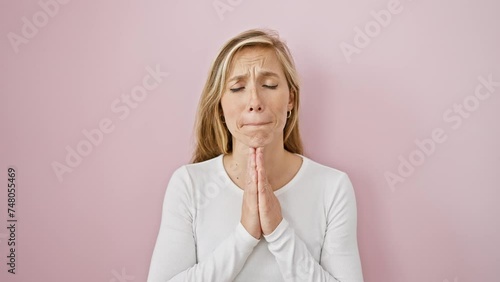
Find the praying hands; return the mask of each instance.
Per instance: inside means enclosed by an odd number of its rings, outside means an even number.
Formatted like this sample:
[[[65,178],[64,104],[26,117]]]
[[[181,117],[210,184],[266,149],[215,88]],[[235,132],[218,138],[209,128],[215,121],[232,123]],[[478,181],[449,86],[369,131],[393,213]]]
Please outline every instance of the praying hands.
[[[262,234],[267,235],[272,233],[283,219],[281,212],[281,207],[280,203],[267,179],[266,171],[264,167],[263,148],[249,148],[249,155],[247,167],[247,180],[243,195],[241,223],[250,234],[257,239],[260,239]]]

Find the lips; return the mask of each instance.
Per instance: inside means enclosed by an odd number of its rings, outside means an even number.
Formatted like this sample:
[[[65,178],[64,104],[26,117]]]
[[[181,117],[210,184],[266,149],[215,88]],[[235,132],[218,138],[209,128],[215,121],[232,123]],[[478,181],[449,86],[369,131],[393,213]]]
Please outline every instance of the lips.
[[[243,122],[242,127],[247,126],[262,126],[270,124],[272,122],[247,122],[249,123],[244,123]]]

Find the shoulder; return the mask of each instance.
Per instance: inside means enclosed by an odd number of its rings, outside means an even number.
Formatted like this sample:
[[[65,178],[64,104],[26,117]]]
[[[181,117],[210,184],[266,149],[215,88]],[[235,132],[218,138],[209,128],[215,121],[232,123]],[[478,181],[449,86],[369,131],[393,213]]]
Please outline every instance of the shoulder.
[[[303,163],[305,167],[301,178],[308,187],[310,187],[309,190],[313,189],[322,194],[322,197],[328,202],[332,203],[342,201],[349,201],[355,197],[353,185],[348,175],[345,171],[319,163],[302,155],[304,161]]]
[[[196,186],[203,183],[208,179],[213,179],[214,176],[219,176],[224,171],[222,163],[222,155],[213,158],[202,162],[186,164],[176,169],[172,175],[172,180],[181,180],[190,186]]]
[[[356,214],[356,198],[354,189],[351,180],[346,172],[335,168],[324,165],[310,159],[304,157],[304,161],[307,165],[307,176],[308,182],[314,184],[309,187],[315,186],[320,187],[323,194],[324,203],[327,206],[330,213],[335,214],[343,213],[344,214]]]
[[[305,171],[308,177],[318,178],[331,184],[336,182],[337,184],[348,181],[350,182],[348,174],[346,172],[336,168],[324,165],[309,158],[301,155],[303,159],[303,163],[305,166]]]
[[[193,175],[199,176],[204,175],[209,175],[220,170],[222,166],[222,158],[223,154],[213,158],[202,162],[187,164],[180,168],[184,168],[188,174]]]
[[[191,198],[196,198],[199,189],[207,184],[213,184],[214,180],[214,176],[220,175],[218,162],[222,162],[219,158],[222,156],[219,156],[212,159],[202,162],[182,165],[175,170],[174,171],[171,176],[167,186],[166,193],[171,195],[176,194]]]

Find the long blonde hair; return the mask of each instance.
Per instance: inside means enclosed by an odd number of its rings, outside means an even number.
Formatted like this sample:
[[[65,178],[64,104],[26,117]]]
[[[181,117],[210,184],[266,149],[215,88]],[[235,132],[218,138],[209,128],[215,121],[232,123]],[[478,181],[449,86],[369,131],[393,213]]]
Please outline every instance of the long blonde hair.
[[[236,52],[245,47],[254,46],[261,46],[273,49],[283,68],[289,89],[294,98],[292,103],[294,103],[292,112],[284,128],[283,140],[285,150],[294,153],[303,154],[303,148],[299,130],[298,114],[300,89],[297,73],[293,59],[289,50],[284,41],[280,39],[277,32],[272,30],[252,29],[241,33],[228,41],[221,49],[218,54],[210,69],[209,74],[201,95],[198,107],[195,126],[196,141],[195,146],[195,150],[192,159],[193,163],[201,162],[215,157],[221,154],[227,154],[232,152],[232,137],[230,132],[221,119],[222,113],[221,100],[230,65]]]

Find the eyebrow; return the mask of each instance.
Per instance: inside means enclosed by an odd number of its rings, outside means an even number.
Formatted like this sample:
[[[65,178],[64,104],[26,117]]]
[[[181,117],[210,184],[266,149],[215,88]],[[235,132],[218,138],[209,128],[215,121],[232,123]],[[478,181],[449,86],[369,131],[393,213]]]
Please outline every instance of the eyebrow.
[[[260,73],[259,71],[259,76],[268,77],[274,77],[279,78],[279,75],[276,73],[269,71],[261,71]],[[249,75],[244,74],[246,75],[238,75],[233,77],[228,80],[228,83],[236,80],[236,81],[246,77]]]

